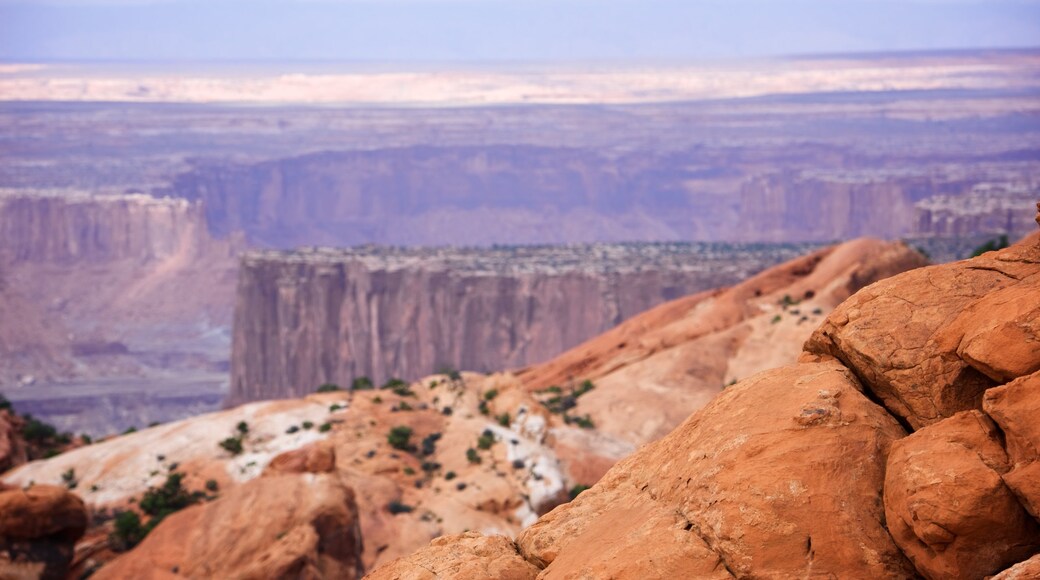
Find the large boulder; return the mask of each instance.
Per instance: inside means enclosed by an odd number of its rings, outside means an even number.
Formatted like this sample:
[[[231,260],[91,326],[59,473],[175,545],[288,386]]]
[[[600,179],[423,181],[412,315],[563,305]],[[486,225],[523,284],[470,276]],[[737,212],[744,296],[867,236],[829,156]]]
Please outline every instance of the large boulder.
[[[1040,368],[1036,298],[1040,281],[1040,246],[1031,238],[999,252],[990,252],[972,260],[914,270],[883,280],[865,288],[840,305],[814,333],[804,346],[809,353],[834,356],[855,372],[886,408],[916,429],[939,421],[961,411],[980,408],[983,392],[1021,373]]]
[[[741,576],[790,577],[812,574],[854,577],[912,576],[913,570],[883,526],[881,491],[885,460],[892,443],[906,434],[896,421],[862,394],[854,376],[835,361],[799,364],[762,373],[731,387],[669,435],[616,465],[596,486],[541,519],[518,536],[517,545],[528,560],[544,568],[544,577],[596,577],[624,567],[627,577]]]
[[[997,422],[1005,437],[1011,468],[1002,478],[1034,517],[1040,519],[1040,371],[987,391],[983,403],[985,412]]]
[[[884,491],[885,511],[889,530],[902,550],[914,563],[917,570],[927,578],[980,578],[997,572],[1040,549],[1040,527],[1024,509],[1002,478],[1010,467],[996,425],[980,411],[967,411],[922,429],[895,443],[888,460]]]
[[[309,474],[275,475],[256,479],[235,488],[211,503],[193,506],[169,516],[134,549],[99,570],[95,578],[103,579],[175,577],[257,579],[280,578],[357,578],[361,576],[361,540],[354,494],[334,476]]]
[[[37,485],[26,489],[10,489],[0,490],[0,578],[27,578],[58,579],[65,578],[73,556],[75,542],[83,535],[88,523],[88,516],[83,500],[59,486]]]
[[[486,537],[474,532],[467,532],[462,534],[437,538],[429,545],[408,556],[390,562],[380,567],[368,576],[366,580],[534,580],[540,570],[521,557],[512,541],[502,536],[492,536]]]

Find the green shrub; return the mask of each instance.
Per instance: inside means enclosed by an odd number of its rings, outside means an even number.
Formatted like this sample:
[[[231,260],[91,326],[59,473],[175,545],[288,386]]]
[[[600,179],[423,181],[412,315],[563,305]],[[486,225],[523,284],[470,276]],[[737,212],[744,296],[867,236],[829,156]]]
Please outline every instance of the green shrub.
[[[245,421],[241,421],[237,424],[236,429],[240,434],[244,435],[248,433],[249,429],[248,425]]]
[[[497,423],[503,427],[509,428],[511,421],[511,416],[507,413],[502,413],[496,417]]]
[[[444,478],[445,480],[450,481],[456,478],[456,473],[453,471],[447,471],[449,472],[445,473]]]
[[[374,386],[370,378],[366,376],[362,376],[354,379],[351,384],[351,390],[355,391],[366,390],[372,390]]]
[[[391,429],[388,435],[387,439],[390,446],[398,450],[407,451],[410,447],[410,439],[413,432],[412,428],[407,426],[396,426]]]
[[[23,438],[30,442],[37,443],[42,443],[52,439],[56,439],[58,435],[56,428],[51,425],[38,420],[28,415],[26,417],[28,420],[22,430],[22,434]]]
[[[586,490],[590,488],[590,486],[582,485],[574,485],[569,491],[569,496],[571,500],[575,499],[579,494]]]
[[[301,425],[304,430],[309,430],[313,428],[315,424],[311,421],[307,420],[304,420]]]
[[[119,552],[123,552],[131,549],[141,542],[149,531],[141,524],[140,518],[136,512],[130,511],[125,511],[117,514],[114,519],[114,530],[109,537],[109,542],[114,551]]]
[[[190,494],[182,486],[183,475],[179,473],[170,473],[161,487],[154,487],[145,492],[138,506],[147,514],[153,517],[149,522],[149,527],[153,527],[158,524],[158,520],[197,502],[199,498],[199,494]]]
[[[1007,248],[1009,244],[1009,240],[1007,235],[1002,235],[998,238],[989,240],[983,244],[974,249],[971,257],[977,257],[985,253],[1002,249]]]
[[[434,454],[436,450],[436,443],[442,436],[440,432],[435,432],[422,439],[421,452],[423,456],[429,456]]]
[[[395,515],[403,513],[408,513],[413,511],[415,509],[413,507],[402,503],[396,500],[388,502],[387,509],[390,513]]]
[[[478,409],[481,414],[486,416],[489,415],[490,411],[486,400],[481,400],[478,405]]]
[[[325,393],[341,391],[342,390],[340,386],[336,384],[330,383],[326,383],[319,386],[316,390],[317,393]]]
[[[320,432],[324,433],[329,431],[333,428],[332,427],[331,423],[326,422],[319,426],[319,432]]]
[[[219,446],[230,453],[232,455],[240,455],[243,451],[242,439],[238,437],[228,437],[220,442]]]
[[[498,393],[497,389],[491,389],[483,393],[483,397],[485,401],[490,401],[496,398],[499,393]]]
[[[474,448],[469,448],[466,452],[466,457],[469,462],[473,464],[480,464],[482,460],[477,452]]]
[[[219,488],[218,483],[215,479],[210,479],[206,481],[205,486],[206,489],[211,492],[216,492]]]
[[[330,413],[335,412],[344,408],[340,405],[338,404],[334,404],[329,407],[329,411]]]
[[[486,430],[483,434],[478,437],[477,446],[480,450],[487,450],[491,448],[495,441],[493,434]]]
[[[75,470],[72,468],[70,468],[62,474],[62,479],[65,486],[69,489],[75,489],[78,485],[78,481],[75,474]]]

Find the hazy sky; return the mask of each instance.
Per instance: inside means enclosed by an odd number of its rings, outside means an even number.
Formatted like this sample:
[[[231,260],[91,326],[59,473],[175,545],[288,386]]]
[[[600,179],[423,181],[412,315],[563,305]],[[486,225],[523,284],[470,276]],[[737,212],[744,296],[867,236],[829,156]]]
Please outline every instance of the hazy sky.
[[[0,60],[72,59],[169,59],[176,60],[303,59],[438,61],[677,59],[928,49],[1040,46],[1040,0],[391,0],[52,0],[46,1],[0,0]]]

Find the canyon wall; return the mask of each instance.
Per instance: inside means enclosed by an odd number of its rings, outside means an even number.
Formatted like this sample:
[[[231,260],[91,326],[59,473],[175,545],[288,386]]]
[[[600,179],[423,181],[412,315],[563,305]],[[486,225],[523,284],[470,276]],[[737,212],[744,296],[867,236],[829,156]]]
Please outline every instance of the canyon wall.
[[[984,182],[1028,189],[1029,169],[1006,170],[959,158],[971,170],[951,171],[934,159],[879,160],[852,149],[799,143],[778,147],[697,148],[679,152],[633,152],[517,145],[388,148],[363,151],[319,153],[256,163],[208,162],[178,176],[162,193],[204,203],[208,227],[217,237],[240,231],[257,245],[280,248],[308,245],[352,245],[364,243],[426,245],[544,244],[601,241],[711,240],[720,241],[830,241],[863,236],[888,237],[945,234],[914,216],[919,203],[944,196],[958,199]],[[1003,233],[1007,224],[977,220],[951,234]],[[1030,200],[1001,196],[1021,213]]]
[[[593,254],[620,252],[625,246],[588,247],[585,255],[569,255],[566,249],[545,248],[535,257],[507,257],[475,251],[447,263],[436,257],[399,256],[388,258],[345,251],[255,252],[246,255],[241,262],[232,351],[231,402],[304,395],[326,381],[346,385],[355,377],[367,375],[379,383],[393,376],[411,380],[444,367],[481,371],[520,367],[547,359],[661,302],[742,279],[748,274],[798,252],[794,247],[769,257],[739,250],[698,257],[693,247],[666,265],[653,266],[655,259],[643,255],[644,267],[611,270],[595,267]],[[635,261],[640,250],[629,247],[617,262]]]
[[[91,197],[83,195],[58,196],[22,195],[0,197],[0,251],[9,263],[40,263],[101,262],[122,260],[153,261],[167,258],[182,250],[185,244],[195,245],[199,238],[202,212],[199,205],[183,199],[161,198],[134,194]]]

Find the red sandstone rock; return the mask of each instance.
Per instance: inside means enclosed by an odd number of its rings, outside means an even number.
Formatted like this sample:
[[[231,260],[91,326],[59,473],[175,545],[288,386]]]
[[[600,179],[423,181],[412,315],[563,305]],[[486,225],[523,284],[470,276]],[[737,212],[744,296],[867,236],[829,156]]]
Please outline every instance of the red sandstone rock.
[[[986,392],[983,404],[985,412],[993,418],[1003,431],[1012,469],[1003,476],[1004,480],[1033,516],[1040,519],[1040,371]]]
[[[211,503],[193,506],[169,516],[134,549],[99,570],[94,577],[100,579],[189,577],[255,579],[282,578],[357,578],[361,576],[361,537],[353,492],[328,475],[301,474],[261,477],[233,489]]]
[[[387,563],[367,576],[367,580],[534,580],[539,570],[521,557],[512,541],[502,536],[492,536],[486,537],[474,532],[468,532],[459,535],[442,537],[435,540],[428,546],[409,556]]]
[[[808,353],[833,355],[853,370],[888,409],[918,429],[961,411],[980,407],[983,391],[1014,375],[1040,366],[1040,349],[1028,348],[1036,340],[1035,297],[1040,268],[1040,247],[1028,240],[1001,251],[991,252],[972,260],[915,270],[882,281],[863,289],[836,309],[806,343]]]
[[[995,573],[1040,549],[1040,528],[1023,508],[1001,477],[1009,468],[1006,454],[1001,444],[999,433],[991,420],[979,411],[967,411],[922,429],[895,444],[889,457],[884,488],[885,510],[889,529],[901,549],[914,563],[917,570],[927,578],[976,578]]]
[[[0,578],[64,578],[73,556],[73,545],[83,534],[87,526],[88,517],[83,501],[60,486],[37,485],[26,489],[9,489],[0,491]]]
[[[1012,566],[993,577],[989,580],[1034,580],[1040,577],[1040,553],[1029,559]]]
[[[296,450],[286,452],[274,457],[262,473],[266,476],[271,475],[294,473],[328,473],[334,471],[336,458],[334,447],[324,441],[319,443],[311,444]]]
[[[901,427],[882,409],[864,397],[850,373],[835,362],[799,364],[759,374],[729,389],[662,440],[652,444],[615,466],[595,487],[547,515],[520,535],[516,542],[527,559],[543,567],[545,578],[590,577],[606,574],[637,553],[647,555],[640,561],[623,564],[633,577],[651,577],[659,571],[670,574],[715,575],[790,577],[811,573],[856,577],[910,576],[913,571],[884,528],[880,500],[884,460],[893,441],[905,435]],[[679,530],[693,537],[675,544]],[[590,555],[590,544],[598,547],[598,557]],[[624,509],[634,510],[625,517],[616,517]],[[657,524],[646,528],[647,518]]]

